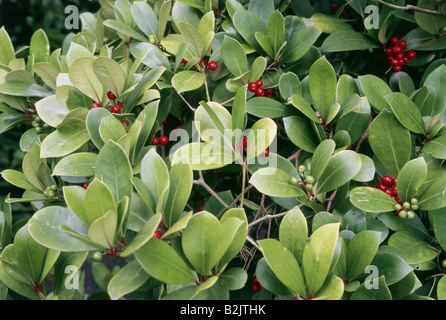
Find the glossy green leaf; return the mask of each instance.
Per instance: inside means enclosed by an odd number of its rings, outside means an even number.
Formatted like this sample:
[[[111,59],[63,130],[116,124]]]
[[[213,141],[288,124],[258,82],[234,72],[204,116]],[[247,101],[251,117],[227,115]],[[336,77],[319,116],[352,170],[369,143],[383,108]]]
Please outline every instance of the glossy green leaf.
[[[134,253],[136,259],[148,274],[162,282],[176,284],[185,284],[194,281],[193,274],[181,256],[168,244],[165,241],[154,238],[149,241],[142,247]]]
[[[288,101],[288,99],[295,95],[302,95],[302,86],[298,76],[295,74],[291,72],[287,72],[287,73],[282,74],[279,79],[279,90],[282,97],[285,101]]]
[[[401,93],[396,92],[385,96],[385,98],[388,102],[393,112],[402,125],[414,133],[425,134],[425,126],[420,112],[416,105],[412,101],[409,97]]]
[[[373,180],[375,176],[376,171],[374,163],[372,159],[366,155],[362,154],[358,154],[361,158],[362,163],[360,171],[358,173],[352,180],[360,182],[368,182]]]
[[[347,150],[336,153],[328,162],[326,168],[319,178],[317,182],[317,193],[331,191],[345,184],[355,177],[361,169],[362,163],[361,157],[356,153],[352,151]]]
[[[238,32],[246,41],[249,45],[257,51],[261,53],[262,49],[261,46],[258,44],[255,33],[260,32],[266,35],[267,33],[267,25],[258,15],[253,12],[246,10],[239,10],[234,13],[232,17],[233,23],[235,28]]]
[[[420,107],[420,111],[423,116],[434,116],[441,113],[445,111],[446,92],[442,89],[444,84],[446,83],[446,65],[441,65],[429,74],[426,79],[423,85],[429,90],[429,94],[425,103]]]
[[[54,168],[52,174],[58,176],[70,176],[87,177],[94,176],[97,158],[97,154],[84,152],[80,152],[65,157],[60,160]]]
[[[178,93],[181,93],[195,90],[201,87],[204,83],[206,79],[204,74],[192,71],[181,71],[175,75],[172,79],[172,85]]]
[[[306,241],[308,237],[308,227],[306,219],[299,207],[295,207],[287,212],[283,218],[280,224],[279,231],[279,237],[280,241],[287,249],[291,251],[295,257],[296,261],[301,262]]]
[[[39,116],[44,122],[53,127],[57,126],[63,121],[64,117],[68,114],[69,110],[68,108],[58,102],[55,94],[51,96],[47,97],[40,100],[36,103],[36,110]]]
[[[304,196],[305,192],[301,186],[297,184],[292,184],[292,176],[280,169],[270,167],[260,169],[253,174],[249,182],[259,191],[264,194],[274,197],[286,198]]]
[[[235,39],[231,37],[226,36],[223,41],[221,46],[221,50],[223,61],[227,69],[235,76],[240,76],[248,71],[248,64],[246,55],[244,50],[240,43]]]
[[[294,94],[296,95],[291,96],[291,104],[295,107],[307,117],[314,122],[318,123],[320,122],[319,118],[316,114],[316,112],[312,107],[306,100],[306,99],[299,94]]]
[[[15,54],[13,45],[9,35],[4,26],[3,25],[0,29],[0,63],[4,65],[8,65],[11,60],[15,59]]]
[[[369,142],[373,151],[382,164],[393,176],[397,176],[404,165],[410,160],[412,149],[412,144],[409,130],[402,126],[393,114],[389,112],[383,111],[374,119],[370,126],[369,133]]]
[[[309,120],[299,116],[291,116],[283,119],[285,127],[286,132],[292,143],[305,151],[313,153],[316,148],[318,143],[310,123]]]
[[[358,208],[364,211],[377,213],[394,211],[394,206],[398,203],[390,197],[384,192],[376,188],[368,187],[356,187],[351,191],[350,196],[350,202]]]
[[[267,32],[268,38],[274,53],[274,58],[278,54],[285,40],[285,20],[281,12],[277,10],[270,14],[267,24]]]
[[[34,63],[45,62],[49,61],[50,51],[50,44],[47,35],[43,29],[38,29],[40,30],[35,31],[32,36],[30,42],[30,54],[33,58]]]
[[[88,231],[88,235],[91,240],[105,248],[111,248],[114,246],[117,223],[117,214],[115,210],[110,210],[104,215],[93,221],[90,225]]]
[[[309,76],[309,87],[311,96],[315,105],[317,109],[320,113],[322,118],[325,119],[327,118],[330,108],[333,103],[336,93],[337,80],[335,71],[331,65],[325,57],[322,57],[312,65],[310,69]]]
[[[300,268],[292,253],[280,242],[274,239],[264,239],[258,241],[265,259],[275,275],[282,283],[295,293],[305,297],[307,293],[304,277]]]
[[[429,154],[433,157],[437,159],[446,159],[446,151],[445,153],[446,147],[446,135],[442,135],[430,141],[424,145],[423,149],[422,149],[424,153]]]
[[[273,118],[278,118],[283,116],[285,107],[282,103],[273,99],[264,97],[253,97],[247,101],[246,106],[246,112],[257,117],[263,118],[264,117]]]
[[[420,185],[424,182],[427,177],[427,165],[425,160],[423,157],[419,157],[408,162],[404,165],[399,174],[397,178],[398,179],[397,186],[398,196],[402,201],[406,201],[410,202],[413,197],[415,196]]]
[[[362,89],[365,95],[370,103],[376,110],[381,111],[384,109],[388,109],[390,108],[387,101],[384,97],[387,95],[392,93],[392,91],[385,81],[378,77],[373,75],[364,75],[358,77],[359,82]]]
[[[99,57],[94,60],[93,65],[94,70],[98,78],[105,88],[114,93],[118,97],[120,96],[124,89],[126,77],[122,68],[119,63],[114,60],[110,58],[104,57]]]
[[[112,300],[117,300],[125,295],[134,291],[140,287],[149,279],[149,275],[145,272],[141,265],[135,259],[127,264],[114,275],[110,280],[107,287],[107,292]]]
[[[317,182],[322,174],[326,168],[334,151],[336,146],[334,140],[328,139],[320,143],[315,150],[311,161],[310,174],[314,177]]]
[[[9,82],[4,82],[0,84],[0,94],[11,95],[9,96],[38,97],[46,97],[52,94],[46,88],[35,83],[30,83],[23,81],[7,81]]]
[[[412,232],[408,231],[399,231],[391,235],[388,241],[388,245],[395,248],[400,250],[402,253],[406,262],[410,264],[415,264],[420,263],[431,260],[435,258],[437,254],[436,252],[425,239],[418,235]]]
[[[318,12],[311,16],[311,25],[317,28],[321,31],[325,33],[330,34],[336,33],[342,31],[351,31],[352,29],[351,25],[341,20],[341,19]]]
[[[371,284],[367,283],[364,283],[354,292],[350,298],[350,300],[391,300],[392,298],[391,293],[386,283],[384,276],[379,276],[379,278],[374,278]],[[366,287],[367,284],[371,287]],[[376,288],[373,287],[375,284]]]
[[[310,50],[317,40],[321,34],[320,30],[314,27],[310,26],[300,31],[291,41],[286,44],[283,54],[280,60],[285,63],[290,63],[295,62],[302,58]]]
[[[371,264],[377,267],[379,271],[380,275],[384,275],[388,285],[394,284],[400,281],[407,275],[412,272],[412,268],[408,264],[403,258],[397,255],[390,254],[384,253],[378,253],[371,262]]]
[[[104,94],[104,87],[101,81],[96,73],[94,69],[94,64],[95,60],[90,57],[84,57],[78,59],[70,66],[69,73],[69,77],[74,86],[80,91],[89,97],[93,100],[97,102],[101,102],[103,98]]]
[[[23,173],[19,171],[11,169],[6,169],[1,172],[2,178],[11,184],[19,188],[36,192],[41,192],[42,190],[37,189],[35,186],[28,181]]]
[[[365,50],[378,48],[377,44],[364,34],[355,31],[347,30],[343,30],[329,35],[325,40],[320,48],[321,52],[341,52],[346,51]]]
[[[239,267],[234,267],[227,270],[222,274],[219,276],[218,283],[223,287],[229,290],[238,290],[244,287],[248,277],[247,272],[243,269]]]
[[[369,230],[365,230],[356,234],[350,242],[349,241],[347,252],[347,273],[346,275],[347,279],[352,280],[363,274],[366,267],[370,264],[374,257],[378,249],[380,241],[380,233],[375,231]]]
[[[143,42],[147,42],[149,40],[148,39],[123,22],[111,19],[106,19],[103,23],[105,26],[115,30],[127,36]]]
[[[147,37],[154,36],[158,39],[159,30],[158,19],[157,15],[152,8],[147,3],[143,2],[134,2],[131,8],[131,13],[134,20],[139,29],[144,33]]]

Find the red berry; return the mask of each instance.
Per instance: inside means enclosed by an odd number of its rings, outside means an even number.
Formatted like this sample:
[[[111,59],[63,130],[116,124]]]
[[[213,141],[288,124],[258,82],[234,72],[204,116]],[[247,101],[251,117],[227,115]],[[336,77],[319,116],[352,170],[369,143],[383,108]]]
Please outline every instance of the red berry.
[[[204,67],[205,65],[206,67],[207,63],[205,60],[201,60],[199,63],[200,65]]]
[[[397,66],[398,65],[398,61],[399,60],[395,59],[392,58],[389,64],[392,66]]]
[[[408,52],[407,55],[408,59],[414,59],[416,56],[416,52],[412,50]]]
[[[118,105],[116,104],[111,107],[111,112],[116,114],[117,113],[121,112],[121,107]]]
[[[258,293],[256,292],[260,291],[260,286],[258,285],[253,285],[252,288],[252,292],[254,293]]]
[[[243,152],[244,151],[246,151],[247,147],[247,136],[244,136],[242,139]]]
[[[393,196],[393,193],[391,189],[386,189],[385,192],[387,195],[392,196]]]
[[[257,96],[261,97],[265,96],[265,92],[263,88],[257,88],[256,93],[255,91],[256,95]]]
[[[91,108],[93,109],[96,108],[100,108],[103,106],[99,103],[95,102],[96,103],[93,103]]]
[[[165,125],[167,122],[167,118],[162,121],[162,125]]]
[[[160,231],[156,230],[153,235],[153,238],[161,239],[162,235]]]
[[[385,175],[384,177],[383,175],[382,182],[383,184],[387,186],[391,185],[393,182],[393,178],[389,175]]]
[[[164,135],[159,138],[159,143],[162,145],[167,145],[169,141],[169,138],[166,136]]]
[[[182,57],[181,63],[185,65],[188,63],[188,60],[187,60],[183,58]]]
[[[204,205],[200,205],[202,206],[199,206],[198,211],[203,211],[204,209]]]
[[[208,68],[211,70],[217,70],[218,68],[218,63],[215,61],[210,61],[208,65]]]
[[[258,88],[256,83],[254,82],[250,82],[248,85],[248,90],[252,92],[256,92],[257,88]]]
[[[399,197],[395,197],[397,198],[395,199],[398,203],[402,205],[403,203],[403,202]]]
[[[88,188],[89,184],[87,183],[86,182],[83,186],[84,189],[86,190]]]
[[[220,15],[221,14],[221,10],[217,8],[218,9],[214,9],[214,14],[216,15]]]
[[[377,184],[376,188],[380,190],[384,191],[386,190],[386,186],[381,182]]]
[[[331,9],[333,13],[336,13],[338,11],[339,7],[340,6],[334,5],[332,5]]]
[[[407,48],[407,42],[404,40],[400,40],[398,45],[404,50]]]
[[[395,36],[391,38],[390,41],[391,44],[396,45],[399,41],[398,37]]]
[[[388,48],[386,51],[387,55],[390,56],[393,54],[393,49],[392,48]]]
[[[393,195],[398,196],[397,189],[395,185],[392,189],[392,191]]]
[[[394,65],[393,70],[396,72],[400,72],[402,69],[403,68],[399,65],[395,66]]]
[[[397,178],[394,178],[392,183],[393,183],[394,186],[398,185],[397,184]]]
[[[265,157],[268,157],[269,155],[269,149],[266,149],[263,154],[264,154]]]
[[[128,119],[124,119],[123,122],[125,126],[129,126],[129,120]]]
[[[265,96],[271,96],[273,94],[273,90],[270,88],[266,88],[268,89],[264,89],[265,93]]]
[[[397,59],[403,59],[405,57],[403,53],[401,53],[403,52],[399,53],[394,57]]]
[[[255,82],[258,88],[261,88],[263,85],[264,84],[262,80],[260,79]]]
[[[255,277],[253,277],[252,282],[254,284],[258,284],[259,283],[257,278]]]
[[[152,140],[152,145],[158,145],[159,143],[159,138],[155,136],[154,136]]]
[[[398,54],[402,52],[402,48],[399,46],[395,46],[393,49],[394,54]]]
[[[117,97],[112,93],[114,92],[108,91],[107,93],[107,97],[111,100],[115,100]]]
[[[398,61],[398,65],[400,66],[404,65],[404,60],[403,59],[399,59]]]
[[[342,16],[343,14],[343,17],[349,17],[350,15],[350,13],[348,12],[343,12]]]

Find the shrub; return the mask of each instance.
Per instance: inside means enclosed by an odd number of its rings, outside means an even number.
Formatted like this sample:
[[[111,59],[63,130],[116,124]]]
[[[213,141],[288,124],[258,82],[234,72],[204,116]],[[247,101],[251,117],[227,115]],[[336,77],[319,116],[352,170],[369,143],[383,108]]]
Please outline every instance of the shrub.
[[[0,29],[0,133],[20,131],[19,148],[21,165],[4,169],[0,175],[13,188],[0,205],[0,279],[2,299],[9,295],[31,299],[219,299],[351,299],[445,299],[444,265],[446,188],[444,122],[446,69],[443,58],[445,21],[442,2],[422,0],[418,6],[380,2],[380,7],[367,7],[368,1],[225,1],[137,1],[102,1],[99,12],[82,14],[82,30],[65,38],[63,47],[53,49],[43,28],[33,32],[29,47],[17,52],[5,28]],[[85,292],[85,272],[90,263],[98,292]],[[14,209],[23,210],[26,214],[14,215]]]

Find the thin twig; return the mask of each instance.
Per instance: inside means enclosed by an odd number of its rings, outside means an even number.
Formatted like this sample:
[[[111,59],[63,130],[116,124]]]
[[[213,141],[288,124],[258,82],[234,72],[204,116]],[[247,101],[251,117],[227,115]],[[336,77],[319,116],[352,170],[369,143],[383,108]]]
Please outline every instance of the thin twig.
[[[405,6],[401,6],[389,3],[383,0],[375,0],[382,4],[395,9],[407,11],[409,10],[413,10],[422,12],[430,14],[439,15],[446,15],[446,12],[442,11],[433,10],[425,8],[423,8],[409,4],[408,4]]]
[[[362,144],[367,138],[369,133],[369,129],[371,124],[373,120],[373,119],[372,115],[369,120],[369,122],[365,131],[358,142],[357,146],[356,147],[355,152],[359,152],[360,149]]]
[[[197,110],[191,106],[187,100],[183,97],[181,93],[178,93],[178,94],[180,97],[186,104],[191,110],[191,111],[195,112]]]

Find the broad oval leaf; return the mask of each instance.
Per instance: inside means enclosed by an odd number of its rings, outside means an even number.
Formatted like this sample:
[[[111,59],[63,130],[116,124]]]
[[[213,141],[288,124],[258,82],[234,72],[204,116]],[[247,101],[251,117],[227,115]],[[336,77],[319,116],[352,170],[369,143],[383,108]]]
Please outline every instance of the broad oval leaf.
[[[384,192],[376,188],[368,187],[356,187],[351,191],[350,196],[350,200],[354,206],[364,211],[368,212],[377,213],[394,211],[394,207],[397,203],[394,199],[389,196]]]

